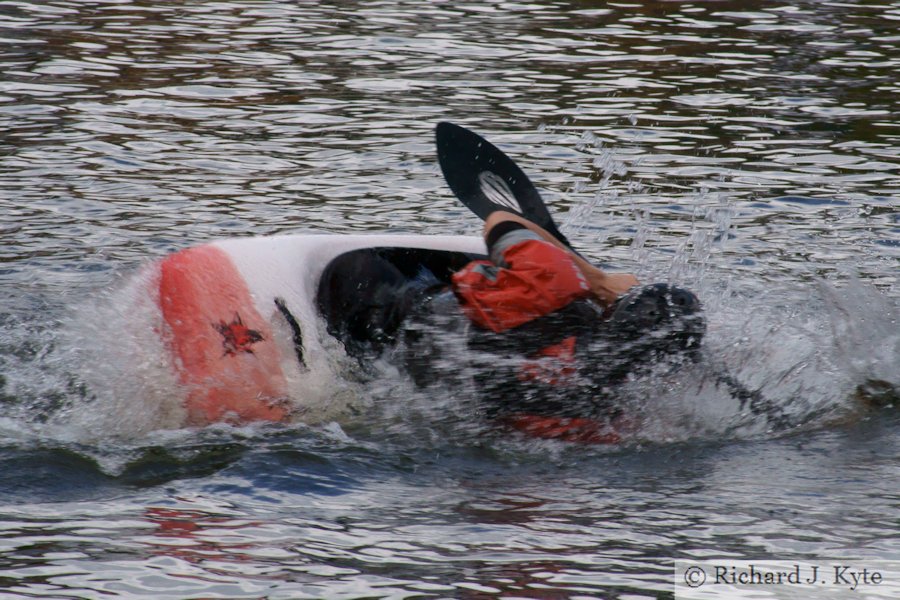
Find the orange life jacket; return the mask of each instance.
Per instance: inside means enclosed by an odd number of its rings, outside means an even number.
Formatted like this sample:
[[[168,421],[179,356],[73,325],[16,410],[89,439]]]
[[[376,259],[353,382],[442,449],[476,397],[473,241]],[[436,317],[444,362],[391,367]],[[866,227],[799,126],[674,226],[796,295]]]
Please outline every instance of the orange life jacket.
[[[526,229],[512,227],[492,242],[489,236],[488,243],[492,261],[480,260],[472,262],[452,276],[453,288],[463,311],[477,327],[499,334],[514,329],[567,307],[572,303],[590,297],[590,288],[584,276],[570,254]],[[530,414],[514,413],[501,420],[508,426],[532,437],[596,444],[616,443],[621,439],[611,423],[585,418],[568,418]],[[517,376],[518,380],[525,384],[565,386],[567,378],[575,372],[576,336],[569,336],[561,341],[534,348],[525,357]]]
[[[497,333],[514,328],[563,308],[572,302],[590,296],[590,289],[586,280],[570,254],[548,242],[530,237],[502,248],[498,255],[503,259],[497,264],[483,260],[472,262],[453,275],[453,286],[463,311],[476,325]],[[506,235],[497,244],[502,244]]]

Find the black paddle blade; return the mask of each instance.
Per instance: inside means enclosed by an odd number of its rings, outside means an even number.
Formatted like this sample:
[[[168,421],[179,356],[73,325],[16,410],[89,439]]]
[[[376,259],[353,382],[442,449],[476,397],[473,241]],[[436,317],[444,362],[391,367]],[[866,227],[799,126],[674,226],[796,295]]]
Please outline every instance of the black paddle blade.
[[[483,220],[497,210],[510,211],[525,218],[546,230],[569,248],[571,244],[558,229],[534,185],[512,159],[482,137],[460,126],[443,121],[436,127],[436,141],[440,166],[446,181],[459,200]]]

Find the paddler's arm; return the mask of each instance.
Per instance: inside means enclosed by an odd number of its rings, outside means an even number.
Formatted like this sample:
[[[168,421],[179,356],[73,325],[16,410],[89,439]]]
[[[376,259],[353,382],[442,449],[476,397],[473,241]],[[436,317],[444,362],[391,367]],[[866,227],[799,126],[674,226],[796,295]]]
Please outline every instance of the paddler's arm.
[[[595,297],[605,306],[611,305],[620,296],[639,283],[634,275],[626,273],[607,273],[592,265],[563,244],[544,229],[522,217],[506,211],[497,211],[488,215],[484,225],[484,235],[486,239],[491,230],[500,223],[510,221],[518,223],[541,236],[542,238],[569,253],[587,280]]]

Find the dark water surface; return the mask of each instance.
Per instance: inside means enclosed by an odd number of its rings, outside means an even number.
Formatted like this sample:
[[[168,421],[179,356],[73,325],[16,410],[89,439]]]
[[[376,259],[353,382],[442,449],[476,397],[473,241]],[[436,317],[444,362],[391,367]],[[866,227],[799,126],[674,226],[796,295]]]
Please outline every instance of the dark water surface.
[[[900,561],[900,420],[894,407],[900,382],[900,79],[900,1],[538,2],[155,2],[125,1],[0,1],[0,490],[0,596],[61,598],[645,598],[672,597],[672,560],[711,557],[821,560],[845,556]],[[480,223],[454,200],[437,170],[432,135],[439,119],[467,124],[500,145],[533,177],[572,242],[601,263],[634,271],[644,280],[671,280],[697,289],[710,318],[707,352],[792,417],[796,429],[776,435],[699,373],[662,374],[628,386],[628,400],[648,414],[648,424],[636,442],[614,449],[525,440],[482,429],[446,391],[414,392],[398,374],[367,386],[323,381],[357,416],[310,425],[170,429],[149,420],[152,382],[137,380],[112,357],[88,361],[137,309],[112,303],[110,290],[146,261],[191,244],[223,237],[318,231],[475,234]]]

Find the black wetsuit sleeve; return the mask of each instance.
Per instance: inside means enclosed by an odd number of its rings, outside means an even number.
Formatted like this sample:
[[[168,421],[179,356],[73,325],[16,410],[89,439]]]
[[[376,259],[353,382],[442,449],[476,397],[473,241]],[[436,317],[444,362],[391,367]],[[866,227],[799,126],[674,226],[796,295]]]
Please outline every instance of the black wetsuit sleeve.
[[[547,242],[537,233],[531,230],[519,223],[511,221],[504,221],[493,227],[489,232],[486,241],[490,260],[496,265],[504,268],[508,267],[505,260],[505,253],[507,249],[522,242],[531,240]]]
[[[486,238],[486,243],[489,255],[493,253],[493,249],[497,242],[506,234],[515,230],[528,229],[523,225],[514,221],[502,221],[490,230]]]

